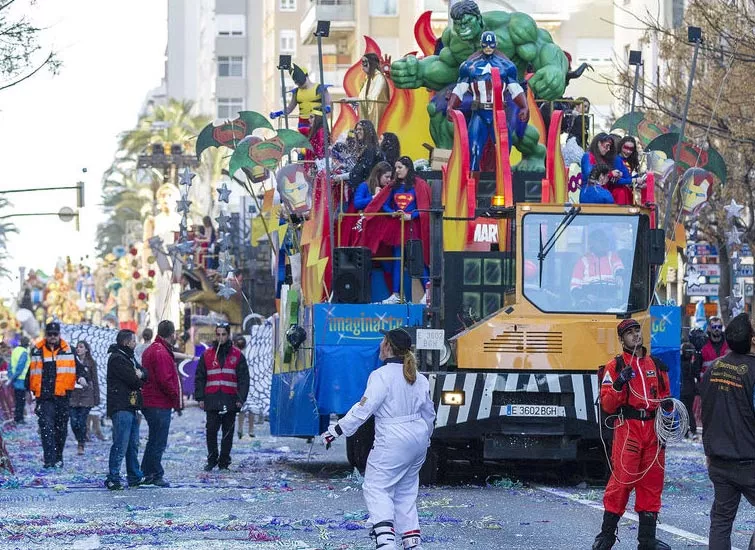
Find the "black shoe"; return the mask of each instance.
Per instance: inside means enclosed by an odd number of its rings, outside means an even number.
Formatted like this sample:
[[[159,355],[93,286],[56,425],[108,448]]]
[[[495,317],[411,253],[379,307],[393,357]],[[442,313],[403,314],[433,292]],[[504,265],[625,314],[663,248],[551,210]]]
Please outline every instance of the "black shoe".
[[[131,488],[135,488],[141,485],[145,485],[145,478],[143,477],[137,480],[133,481],[128,481],[128,487]]]
[[[213,464],[207,463],[203,468],[204,471],[206,472],[210,472],[216,466]]]
[[[49,464],[47,463],[43,465],[43,469],[50,470],[48,469],[53,469],[55,468],[55,464]]]
[[[161,488],[166,488],[170,487],[170,483],[165,480],[161,478],[157,479],[153,479],[150,484]]]
[[[226,466],[219,466],[219,471],[230,472],[230,469],[228,465],[224,465]]]
[[[664,542],[656,539],[656,535],[657,513],[651,512],[639,512],[638,545],[638,550],[671,550],[670,546]]]
[[[601,532],[596,537],[591,550],[610,550],[616,542],[617,538],[616,534],[621,516],[604,510],[603,523],[602,521]]]
[[[123,485],[119,482],[115,481],[107,480],[105,484],[106,488],[109,490],[113,491],[122,490],[124,489]]]

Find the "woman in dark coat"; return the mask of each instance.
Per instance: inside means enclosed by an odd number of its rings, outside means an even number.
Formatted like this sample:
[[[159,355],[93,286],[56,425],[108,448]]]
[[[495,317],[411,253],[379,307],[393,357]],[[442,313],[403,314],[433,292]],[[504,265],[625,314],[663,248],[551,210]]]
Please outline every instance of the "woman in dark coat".
[[[85,443],[87,439],[87,423],[90,410],[100,404],[100,392],[97,371],[97,365],[92,356],[89,344],[82,340],[76,344],[76,359],[83,369],[83,377],[86,381],[86,387],[77,383],[69,398],[70,410],[70,421],[72,430],[78,442],[78,455],[84,454]]]

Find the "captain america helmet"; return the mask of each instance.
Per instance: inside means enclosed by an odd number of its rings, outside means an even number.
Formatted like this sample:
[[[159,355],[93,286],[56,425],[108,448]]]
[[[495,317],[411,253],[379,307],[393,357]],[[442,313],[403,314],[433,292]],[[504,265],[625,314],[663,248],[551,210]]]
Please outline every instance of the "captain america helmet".
[[[480,44],[482,48],[489,47],[495,49],[497,46],[497,39],[495,33],[491,31],[486,31],[481,34]]]

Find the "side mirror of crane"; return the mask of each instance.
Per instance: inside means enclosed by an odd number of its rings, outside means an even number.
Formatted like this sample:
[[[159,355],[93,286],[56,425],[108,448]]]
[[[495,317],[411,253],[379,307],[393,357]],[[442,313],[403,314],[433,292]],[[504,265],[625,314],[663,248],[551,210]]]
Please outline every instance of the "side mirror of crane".
[[[665,231],[662,229],[649,229],[649,261],[650,265],[661,265],[665,263]]]

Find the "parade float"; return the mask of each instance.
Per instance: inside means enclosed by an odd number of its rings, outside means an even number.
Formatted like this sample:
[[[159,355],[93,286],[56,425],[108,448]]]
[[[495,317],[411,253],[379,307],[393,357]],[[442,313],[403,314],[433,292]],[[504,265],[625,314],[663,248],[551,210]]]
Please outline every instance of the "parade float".
[[[654,178],[626,205],[578,204],[579,177],[571,177],[562,153],[563,94],[571,72],[566,55],[526,13],[480,12],[473,1],[455,4],[449,27],[438,38],[431,33],[429,12],[419,19],[414,28],[421,55],[411,54],[390,64],[377,42],[366,36],[363,59],[379,59],[387,93],[371,96],[362,89],[377,76],[355,64],[346,74],[343,87],[349,97],[328,113],[331,125],[322,161],[306,159],[311,146],[301,130],[277,130],[258,113],[240,112],[238,118],[207,127],[198,140],[197,155],[210,146],[232,149],[227,173],[250,193],[260,213],[252,225],[273,244],[273,272],[277,274],[278,313],[276,317],[270,417],[272,435],[312,437],[324,431],[331,415],[342,415],[360,399],[369,374],[379,365],[378,347],[383,331],[403,325],[412,332],[423,372],[429,379],[438,418],[424,473],[425,481],[436,480],[448,460],[526,460],[579,461],[588,473],[603,466],[597,370],[620,350],[615,333],[617,319],[638,318],[649,343],[649,313],[656,271],[665,259],[664,232],[655,228]],[[351,131],[362,116],[376,117],[378,133],[395,132],[405,153],[426,170],[416,173],[429,184],[429,198],[419,214],[430,238],[401,249],[398,257],[380,256],[380,243],[370,243],[367,228],[353,246],[341,246],[341,226],[353,215],[360,229],[382,213],[350,213],[345,209],[344,184],[332,176],[349,170],[354,160],[335,153],[347,147]],[[621,260],[622,277],[575,292],[575,266],[607,246]],[[402,286],[399,304],[382,303],[389,294],[377,261],[396,260],[412,274]],[[372,441],[368,426],[347,441],[349,462],[362,469]],[[232,259],[227,257],[215,290],[223,300],[234,297]],[[411,303],[412,288],[425,275],[429,278],[424,303]],[[670,168],[656,161],[659,176]]]

